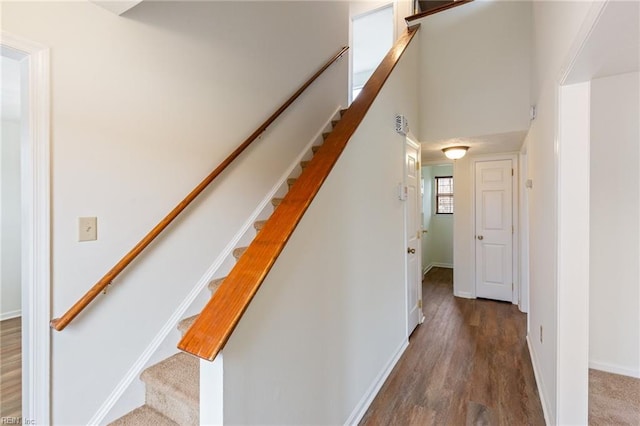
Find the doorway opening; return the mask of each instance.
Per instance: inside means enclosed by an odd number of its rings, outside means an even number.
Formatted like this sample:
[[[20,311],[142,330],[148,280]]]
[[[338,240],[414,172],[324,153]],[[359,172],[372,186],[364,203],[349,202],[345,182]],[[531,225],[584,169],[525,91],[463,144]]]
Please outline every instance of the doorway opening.
[[[455,184],[453,163],[424,165],[422,171],[423,212],[422,217],[422,270],[423,278],[433,267],[453,269],[453,240],[454,190]]]
[[[374,71],[391,48],[393,44],[394,34],[394,14],[393,3],[380,8],[352,17],[351,33],[352,45],[349,104],[356,98]]]
[[[22,294],[21,245],[21,132],[23,119],[20,106],[21,96],[21,62],[17,59],[2,55],[0,59],[2,74],[0,118],[2,122],[2,131],[0,149],[0,330],[0,338],[2,342],[1,357],[2,380],[0,382],[0,417],[22,417],[21,375],[22,365],[21,352]]]
[[[49,88],[49,50],[39,44],[2,32],[0,55],[2,71],[2,140],[0,163],[2,182],[0,186],[0,291],[2,295],[2,384],[2,418],[14,423],[27,422],[42,424],[50,423],[50,259]],[[11,332],[11,345],[5,344],[5,331]],[[7,377],[11,377],[10,388],[5,388]],[[11,356],[5,357],[5,350],[11,350]]]

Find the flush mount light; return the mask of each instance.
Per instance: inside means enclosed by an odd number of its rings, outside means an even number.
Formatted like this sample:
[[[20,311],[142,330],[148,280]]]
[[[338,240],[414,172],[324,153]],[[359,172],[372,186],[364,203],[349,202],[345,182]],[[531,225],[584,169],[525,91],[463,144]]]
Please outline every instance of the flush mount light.
[[[459,159],[465,156],[467,151],[470,148],[467,146],[452,146],[454,147],[449,147],[442,149],[443,152],[447,158],[454,160]]]

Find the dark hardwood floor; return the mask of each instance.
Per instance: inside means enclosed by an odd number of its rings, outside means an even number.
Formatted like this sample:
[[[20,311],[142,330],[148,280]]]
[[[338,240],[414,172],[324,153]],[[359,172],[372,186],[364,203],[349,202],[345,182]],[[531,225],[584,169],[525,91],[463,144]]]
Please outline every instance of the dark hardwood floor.
[[[21,375],[21,317],[0,321],[0,416],[3,425],[5,423],[4,418],[21,417],[21,384],[22,380]]]
[[[361,421],[361,425],[544,425],[544,419],[526,343],[526,315],[521,313],[516,306],[509,303],[454,298],[452,286],[452,269],[432,268],[423,282],[423,309],[426,319],[414,332],[410,339],[410,344]]]

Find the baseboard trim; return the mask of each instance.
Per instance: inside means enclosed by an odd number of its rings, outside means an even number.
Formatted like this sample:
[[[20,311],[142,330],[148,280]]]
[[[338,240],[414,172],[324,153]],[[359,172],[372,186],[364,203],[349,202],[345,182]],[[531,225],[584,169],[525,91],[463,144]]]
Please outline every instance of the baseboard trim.
[[[453,269],[453,264],[445,263],[434,262],[430,264],[423,270],[423,278],[432,268],[437,267],[444,268]]]
[[[117,385],[88,423],[91,425],[102,424],[106,417],[131,384],[141,373],[151,358],[167,337],[184,317],[187,310],[201,293],[214,278],[220,268],[231,255],[247,232],[252,232],[254,223],[268,206],[281,188],[287,185],[287,180],[292,174],[317,140],[322,138],[322,134],[343,107],[339,106],[307,144],[285,172],[267,194],[233,238],[198,281],[191,291],[174,312],[152,341]]]
[[[18,317],[20,317],[22,314],[21,309],[7,312],[0,314],[0,321],[11,319]]]
[[[527,335],[526,340],[529,354],[532,365],[537,388],[543,411],[544,418],[546,426],[547,425],[555,424],[550,422],[549,413],[548,402],[545,390],[545,388],[541,373],[539,369],[539,364],[533,350],[529,335]]]
[[[349,417],[344,424],[347,425],[357,425],[363,417],[377,394],[404,352],[409,344],[408,340],[403,340],[392,356],[387,364],[374,380],[354,409]]]
[[[426,275],[434,266],[433,264],[429,264],[425,269],[424,267],[423,274],[423,279],[425,275],[426,277]]]
[[[636,370],[625,367],[618,365],[604,362],[596,361],[589,361],[589,368],[592,369],[606,372],[626,376],[636,378],[640,378],[640,370]]]
[[[454,296],[457,297],[469,299],[473,299],[475,298],[471,292],[468,292],[454,291]]]

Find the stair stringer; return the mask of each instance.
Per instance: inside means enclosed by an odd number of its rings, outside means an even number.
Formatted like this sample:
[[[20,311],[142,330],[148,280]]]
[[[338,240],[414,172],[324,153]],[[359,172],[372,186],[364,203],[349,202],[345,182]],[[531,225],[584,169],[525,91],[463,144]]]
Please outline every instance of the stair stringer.
[[[183,318],[200,313],[209,296],[207,286],[214,278],[226,276],[236,262],[233,256],[234,249],[242,245],[248,245],[254,237],[256,232],[253,225],[258,220],[266,219],[271,215],[273,207],[270,201],[276,197],[281,197],[288,192],[288,179],[299,176],[302,170],[300,163],[313,157],[312,147],[323,143],[323,134],[332,128],[332,121],[339,117],[342,106],[338,106],[298,155],[272,188],[266,195],[240,229],[198,281],[189,294],[183,300],[147,347],[113,390],[88,423],[92,425],[108,423],[115,420],[144,403],[144,384],[136,380],[144,369],[178,352],[176,345],[178,338],[170,339],[169,336],[177,332],[177,325]],[[123,402],[125,396],[129,399]],[[137,382],[139,386],[132,386]],[[122,406],[116,406],[120,402]],[[201,303],[196,303],[199,299]]]

